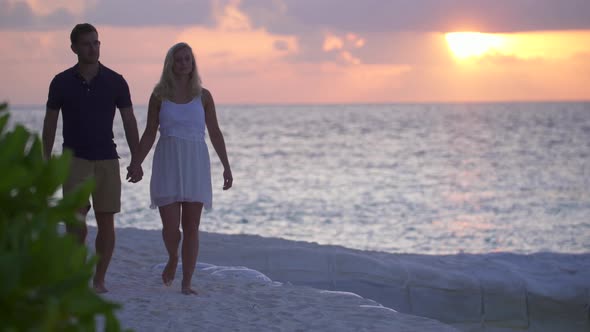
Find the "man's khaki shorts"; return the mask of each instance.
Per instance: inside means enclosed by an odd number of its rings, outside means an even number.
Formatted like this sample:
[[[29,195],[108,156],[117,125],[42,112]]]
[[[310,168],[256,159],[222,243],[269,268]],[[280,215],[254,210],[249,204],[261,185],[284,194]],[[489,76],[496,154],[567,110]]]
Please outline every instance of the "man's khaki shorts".
[[[121,182],[119,164],[119,159],[101,160],[89,160],[73,157],[70,166],[70,172],[63,186],[63,191],[64,195],[74,190],[88,178],[94,178],[95,182],[95,186],[94,190],[91,194],[95,212],[110,213],[116,213],[120,211],[121,203]],[[90,201],[87,206],[90,207]]]

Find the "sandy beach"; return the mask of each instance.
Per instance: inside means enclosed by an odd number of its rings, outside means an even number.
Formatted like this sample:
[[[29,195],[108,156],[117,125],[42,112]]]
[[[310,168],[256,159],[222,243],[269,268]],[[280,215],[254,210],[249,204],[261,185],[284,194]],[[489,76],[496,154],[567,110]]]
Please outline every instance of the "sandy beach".
[[[166,287],[162,284],[160,274],[166,259],[159,232],[133,229],[118,229],[117,245],[107,278],[108,293],[103,296],[124,305],[117,313],[123,326],[138,331],[457,331],[451,327],[430,319],[403,314],[382,306],[376,302],[352,293],[328,291],[286,283],[274,282],[259,272],[246,268],[215,266],[199,262],[193,284],[199,293],[198,296],[181,295],[179,273],[172,287]],[[89,239],[94,239],[95,229],[90,227]],[[203,233],[202,238],[208,238],[208,233]],[[207,251],[207,247],[202,247],[202,251]]]
[[[485,331],[553,331],[566,329],[570,331],[587,331],[589,326],[588,309],[590,282],[590,255],[544,255],[524,258],[517,255],[444,256],[402,255],[357,251],[339,247],[246,235],[226,235],[202,232],[199,261],[193,282],[199,296],[187,296],[180,293],[180,266],[173,286],[164,287],[160,275],[167,258],[158,230],[117,229],[117,246],[107,277],[109,292],[103,296],[124,306],[117,314],[123,326],[140,331]],[[94,239],[95,228],[90,227],[88,244]]]
[[[325,1],[267,0],[132,1],[0,0],[1,68],[5,79],[0,82],[0,225],[0,239],[4,239],[7,254],[0,258],[3,268],[7,323],[39,325],[50,331],[52,324],[96,325],[98,331],[105,331],[105,317],[84,321],[86,311],[101,310],[75,291],[121,305],[103,307],[110,325],[114,313],[125,331],[331,331],[590,332],[590,18],[590,0],[455,1],[451,0]],[[186,249],[192,278],[181,293],[182,265],[177,265],[176,278],[170,285],[171,263],[162,282],[162,273],[169,260],[160,229],[195,222],[199,213],[200,248],[194,268],[194,232]],[[88,221],[87,248],[79,253],[43,236],[59,222],[60,235],[76,217]],[[66,194],[85,179],[95,180],[87,215],[70,216],[78,200]],[[94,243],[110,262],[106,276],[104,260],[86,288],[90,270],[78,278],[75,272],[86,257],[97,263]],[[111,260],[112,234],[110,214],[115,211],[116,244]],[[71,152],[70,168],[53,158]],[[108,234],[96,240],[97,218]],[[167,248],[179,233],[166,233]],[[75,237],[83,235],[82,229],[68,227]]]

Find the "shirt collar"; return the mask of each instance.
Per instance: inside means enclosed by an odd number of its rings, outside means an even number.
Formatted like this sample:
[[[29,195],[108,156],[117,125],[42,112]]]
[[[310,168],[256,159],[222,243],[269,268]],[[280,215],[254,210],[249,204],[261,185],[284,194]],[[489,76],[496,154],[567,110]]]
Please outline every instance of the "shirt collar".
[[[80,74],[78,68],[79,70],[79,64],[77,63],[70,69],[72,69],[72,73],[76,78],[83,79],[83,78]],[[95,75],[95,79],[99,77],[101,74],[103,66],[104,67],[99,61],[98,63],[98,71],[96,77]]]

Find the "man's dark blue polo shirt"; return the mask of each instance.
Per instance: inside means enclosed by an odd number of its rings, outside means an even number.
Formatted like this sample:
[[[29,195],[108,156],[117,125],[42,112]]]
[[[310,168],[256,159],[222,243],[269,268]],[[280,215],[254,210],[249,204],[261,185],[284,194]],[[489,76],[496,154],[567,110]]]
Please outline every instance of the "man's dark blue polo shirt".
[[[72,150],[75,157],[91,160],[117,159],[118,156],[113,138],[113,124],[116,108],[126,108],[132,106],[129,89],[126,81],[121,75],[99,63],[99,72],[89,84],[79,73],[77,65],[55,76],[50,85],[47,105],[48,109],[62,110],[63,124],[63,148]]]

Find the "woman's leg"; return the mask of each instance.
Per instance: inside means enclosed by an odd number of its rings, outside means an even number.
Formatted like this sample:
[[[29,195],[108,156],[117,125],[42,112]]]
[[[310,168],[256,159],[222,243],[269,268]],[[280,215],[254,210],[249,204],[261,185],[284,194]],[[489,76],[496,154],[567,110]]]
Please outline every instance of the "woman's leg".
[[[171,285],[174,279],[178,261],[178,249],[181,236],[179,228],[180,222],[180,203],[176,202],[163,206],[159,207],[159,210],[163,226],[162,233],[164,243],[169,256],[168,262],[162,274],[163,283],[167,286]]]
[[[192,277],[195,269],[199,246],[199,229],[201,213],[203,204],[199,202],[182,202],[182,224],[183,232],[182,255],[183,272],[182,287],[182,294],[197,294],[197,292],[191,288]]]

